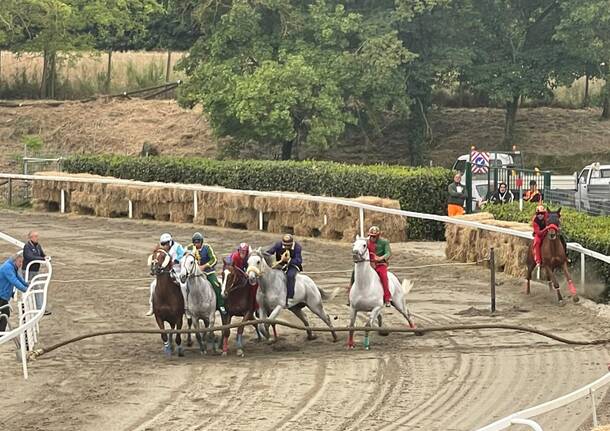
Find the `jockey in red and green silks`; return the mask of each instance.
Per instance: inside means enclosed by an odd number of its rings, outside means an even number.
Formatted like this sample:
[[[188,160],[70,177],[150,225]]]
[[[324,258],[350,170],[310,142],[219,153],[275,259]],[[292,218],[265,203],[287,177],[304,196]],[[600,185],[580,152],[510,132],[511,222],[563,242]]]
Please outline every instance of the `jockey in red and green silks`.
[[[221,313],[226,314],[224,300],[221,294],[221,285],[217,277],[215,270],[215,266],[217,262],[217,258],[211,245],[204,243],[204,238],[202,234],[196,231],[192,238],[192,242],[196,249],[199,256],[199,266],[201,270],[206,276],[208,280],[211,284],[215,292],[217,301],[217,308]]]
[[[386,239],[381,237],[381,232],[378,226],[372,226],[369,230],[369,235],[367,243],[372,263],[376,272],[379,276],[383,287],[383,296],[385,305],[390,307],[391,301],[391,297],[387,272],[388,268],[388,261],[391,256],[390,242]]]

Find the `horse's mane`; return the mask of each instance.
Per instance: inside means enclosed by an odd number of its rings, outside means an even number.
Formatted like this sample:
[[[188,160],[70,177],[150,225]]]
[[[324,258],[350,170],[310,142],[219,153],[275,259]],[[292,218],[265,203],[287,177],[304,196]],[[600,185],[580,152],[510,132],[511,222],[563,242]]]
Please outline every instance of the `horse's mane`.
[[[262,251],[263,250],[259,247],[258,249],[254,250],[251,252],[251,256],[257,256],[262,258],[268,266],[272,267],[273,266],[272,255],[270,255]]]

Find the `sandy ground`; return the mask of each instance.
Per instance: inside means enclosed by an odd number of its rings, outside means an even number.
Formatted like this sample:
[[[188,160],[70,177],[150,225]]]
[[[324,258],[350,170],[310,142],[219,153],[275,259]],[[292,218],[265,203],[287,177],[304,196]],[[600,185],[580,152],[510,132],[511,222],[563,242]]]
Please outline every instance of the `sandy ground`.
[[[192,347],[183,358],[165,359],[159,335],[109,336],[83,341],[47,354],[30,365],[30,381],[23,381],[12,343],[0,347],[0,378],[6,391],[0,402],[5,430],[203,430],[207,429],[308,430],[470,430],[525,407],[549,400],[582,386],[606,373],[607,347],[570,347],[533,335],[494,331],[477,331],[429,334],[419,338],[411,335],[372,336],[372,351],[363,351],[360,334],[356,351],[346,351],[344,333],[336,344],[327,333],[307,342],[303,333],[280,328],[281,341],[274,345],[254,342],[251,330],[247,329],[246,358],[235,357],[232,337],[230,357],[202,356]],[[147,282],[141,278],[147,278],[146,256],[161,231],[169,230],[185,243],[197,226],[162,223],[1,211],[0,230],[21,238],[32,227],[40,230],[43,244],[54,259],[54,276],[50,291],[50,307],[54,313],[41,322],[41,339],[45,346],[79,334],[110,328],[155,328],[154,319],[143,316],[147,308]],[[396,269],[396,274],[416,282],[408,302],[419,326],[491,322],[530,325],[575,339],[607,338],[609,324],[581,305],[557,306],[546,287],[538,283],[529,299],[521,293],[523,282],[499,275],[498,316],[457,314],[472,307],[482,310],[488,306],[489,273],[481,267],[444,266],[418,269]],[[307,239],[303,241],[306,269],[313,272],[351,268],[350,245]],[[394,268],[445,263],[442,243],[394,244]],[[338,327],[347,325],[348,307],[344,304],[348,274],[311,275],[332,298],[324,305]],[[590,421],[587,401],[582,401],[538,418],[546,430],[574,431]],[[268,234],[205,227],[205,233],[218,252],[223,255],[243,239],[264,246],[276,238]],[[404,325],[396,312],[387,311],[386,325]],[[0,246],[2,257],[13,249],[3,242]],[[296,321],[287,311],[279,318]],[[313,325],[322,323],[308,312]],[[597,395],[607,407],[603,392]]]

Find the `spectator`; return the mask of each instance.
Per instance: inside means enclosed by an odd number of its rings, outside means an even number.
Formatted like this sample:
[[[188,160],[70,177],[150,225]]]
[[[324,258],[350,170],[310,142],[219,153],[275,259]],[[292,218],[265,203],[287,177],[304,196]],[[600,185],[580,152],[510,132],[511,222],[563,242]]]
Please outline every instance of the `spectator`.
[[[457,173],[454,177],[454,182],[449,185],[448,188],[449,195],[448,202],[448,216],[452,217],[456,216],[460,216],[464,214],[464,203],[467,196],[466,196],[464,188],[461,183],[461,174]]]
[[[542,202],[543,198],[542,194],[538,191],[537,184],[535,180],[531,180],[529,184],[530,186],[529,190],[526,192],[523,199],[528,202],[538,203]]]
[[[43,249],[39,243],[39,235],[37,231],[30,231],[28,234],[28,242],[24,245],[23,252],[23,257],[22,274],[25,279],[27,265],[31,262],[39,260],[43,260],[47,259]],[[40,269],[40,264],[34,262],[30,267],[26,281],[31,282],[33,278],[37,275]],[[41,295],[35,294],[36,305],[38,309],[42,308],[43,303],[43,299]],[[50,311],[46,310],[44,315],[51,315]]]
[[[4,306],[7,306],[14,293],[14,288],[16,288],[23,292],[27,292],[28,284],[19,274],[19,270],[23,263],[23,255],[21,251],[4,262],[0,267],[0,307],[2,307],[0,313],[6,315],[6,318],[0,318],[0,332],[5,331],[10,313],[10,308]]]
[[[506,183],[501,182],[498,187],[497,191],[493,193],[489,200],[490,203],[497,204],[501,204],[512,203],[514,200],[514,196],[512,192],[507,187]]]

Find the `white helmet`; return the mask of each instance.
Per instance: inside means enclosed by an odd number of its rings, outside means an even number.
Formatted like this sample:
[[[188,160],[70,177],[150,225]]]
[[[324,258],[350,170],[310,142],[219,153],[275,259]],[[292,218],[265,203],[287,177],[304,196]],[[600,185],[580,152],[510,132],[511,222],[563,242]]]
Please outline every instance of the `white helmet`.
[[[172,241],[172,237],[171,234],[167,233],[163,233],[161,236],[159,241],[161,245],[162,244],[167,243]]]

